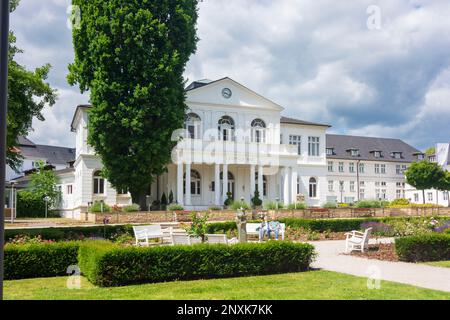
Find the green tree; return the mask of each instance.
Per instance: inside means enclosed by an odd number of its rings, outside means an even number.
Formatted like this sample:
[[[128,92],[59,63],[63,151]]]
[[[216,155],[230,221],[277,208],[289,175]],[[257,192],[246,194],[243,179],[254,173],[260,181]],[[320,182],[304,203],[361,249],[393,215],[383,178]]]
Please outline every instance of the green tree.
[[[420,162],[416,162],[411,165],[405,173],[407,182],[410,185],[414,187],[418,190],[422,190],[423,196],[423,203],[425,203],[425,189],[437,189],[440,187],[439,185],[445,175],[445,171],[438,164],[427,161],[422,161]]]
[[[258,207],[262,205],[263,201],[260,198],[260,194],[258,190],[255,190],[253,198],[251,200],[252,204],[254,207]]]
[[[18,151],[18,137],[27,135],[32,126],[32,122],[34,118],[43,121],[45,120],[42,114],[43,108],[47,105],[51,106],[55,104],[56,96],[56,91],[51,88],[49,84],[45,82],[50,70],[50,65],[48,64],[30,71],[15,61],[16,55],[24,52],[16,46],[16,38],[13,32],[9,32],[8,78],[9,83],[8,88],[7,149],[7,163],[12,169],[17,170],[21,163],[23,158]],[[18,0],[10,0],[11,13],[15,10],[19,2]]]
[[[434,147],[430,147],[426,149],[425,154],[431,156],[429,155],[434,155],[436,152],[436,148]]]
[[[450,192],[450,173],[449,171],[445,171],[445,174],[441,179],[438,184],[438,185],[437,189],[444,192]],[[448,207],[450,207],[450,197],[448,197]]]
[[[30,178],[29,191],[41,199],[44,199],[45,197],[49,197],[50,201],[48,202],[51,207],[55,206],[61,198],[61,193],[57,188],[58,178],[52,170],[48,169],[43,161],[38,161],[38,168],[37,172],[33,173]]]
[[[73,5],[77,5],[81,10],[81,17],[77,28],[73,28],[73,40],[75,51],[75,60],[69,67],[68,82],[73,85],[78,84],[82,92],[90,90],[90,100],[93,106],[90,112],[89,137],[88,141],[100,156],[103,162],[105,175],[114,187],[119,188],[126,186],[130,191],[134,203],[145,204],[145,195],[154,178],[163,173],[171,158],[171,152],[175,144],[171,138],[174,131],[182,127],[186,110],[183,72],[190,56],[195,52],[198,39],[196,35],[197,10],[198,0],[160,0],[156,1],[144,0],[73,0]]]

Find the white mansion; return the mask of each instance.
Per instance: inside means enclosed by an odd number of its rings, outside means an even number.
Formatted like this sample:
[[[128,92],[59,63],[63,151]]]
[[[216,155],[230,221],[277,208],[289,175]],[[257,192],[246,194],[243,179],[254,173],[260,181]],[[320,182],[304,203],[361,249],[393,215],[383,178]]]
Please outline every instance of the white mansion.
[[[149,204],[160,199],[164,193],[167,198],[172,194],[174,201],[188,209],[203,209],[215,206],[222,206],[228,194],[235,200],[243,199],[249,203],[257,189],[264,202],[279,200],[286,204],[303,201],[312,206],[319,206],[331,201],[350,203],[362,199],[392,199],[405,197],[405,179],[403,173],[410,162],[423,159],[424,154],[400,140],[336,135],[327,134],[329,125],[282,117],[282,107],[229,78],[224,78],[216,81],[203,80],[194,82],[186,88],[188,111],[184,128],[174,134],[174,139],[183,138],[173,151],[173,163],[167,166],[167,172],[158,178],[151,187],[148,198]],[[102,162],[87,143],[87,129],[90,105],[77,106],[71,126],[72,131],[76,133],[76,154],[69,168],[56,171],[60,178],[62,195],[61,210],[68,216],[75,216],[86,210],[88,205],[95,201],[103,201],[110,205],[124,205],[132,203],[130,195],[124,192],[117,192],[101,176]]]

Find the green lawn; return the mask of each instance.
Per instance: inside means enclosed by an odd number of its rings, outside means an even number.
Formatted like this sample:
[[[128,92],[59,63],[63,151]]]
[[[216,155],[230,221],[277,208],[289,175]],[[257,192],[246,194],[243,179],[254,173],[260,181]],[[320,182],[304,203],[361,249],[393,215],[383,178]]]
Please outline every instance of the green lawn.
[[[450,268],[450,261],[440,261],[436,262],[428,262],[425,264],[438,267],[443,267]]]
[[[450,300],[450,293],[436,291],[395,283],[383,281],[379,290],[368,290],[367,285],[367,279],[326,271],[313,271],[309,272],[266,276],[193,281],[188,281],[142,285],[114,288],[98,288],[89,283],[86,279],[82,277],[81,290],[69,290],[66,286],[67,277],[40,279],[33,279],[10,281],[5,281],[5,299],[99,299],[103,300],[116,299],[151,299],[192,300],[196,299],[225,300],[245,299],[251,300],[314,299],[443,299]]]

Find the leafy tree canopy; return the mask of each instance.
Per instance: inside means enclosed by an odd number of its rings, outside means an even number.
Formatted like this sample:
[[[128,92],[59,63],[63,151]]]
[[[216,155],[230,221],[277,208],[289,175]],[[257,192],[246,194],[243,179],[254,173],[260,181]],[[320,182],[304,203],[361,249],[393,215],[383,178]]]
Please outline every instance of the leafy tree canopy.
[[[81,13],[79,28],[73,28],[73,39],[75,51],[75,60],[69,67],[68,82],[73,85],[78,84],[82,92],[89,90],[93,107],[90,112],[89,135],[89,143],[101,157],[104,167],[104,174],[115,188],[129,187],[134,202],[145,206],[145,195],[152,180],[164,171],[169,162],[174,144],[171,140],[173,131],[182,127],[186,109],[183,73],[189,57],[196,49],[197,0],[160,0],[156,1],[144,0],[73,0],[73,4],[79,6]]]
[[[16,47],[16,37],[12,31],[9,35],[8,78],[9,83],[8,92],[7,144],[7,164],[16,171],[23,160],[17,148],[17,140],[19,136],[26,136],[32,127],[32,122],[34,118],[44,121],[42,113],[43,108],[47,105],[51,106],[55,104],[56,96],[56,91],[51,88],[49,84],[45,82],[50,70],[50,65],[48,64],[30,71],[16,62],[15,55],[23,51]],[[15,10],[19,2],[18,0],[11,0],[10,3],[11,12]]]
[[[56,205],[59,200],[61,195],[59,190],[57,188],[58,179],[54,171],[47,169],[46,164],[42,161],[38,161],[38,168],[37,172],[32,174],[30,178],[29,190],[38,197],[42,199],[46,197],[50,198],[49,205],[52,206]]]
[[[436,163],[431,162],[427,161],[422,161],[420,162],[416,162],[411,165],[405,173],[406,177],[407,183],[412,186],[419,190],[423,191],[427,189],[439,189],[441,181],[445,176],[445,171]],[[425,197],[423,197],[423,201],[425,202]]]

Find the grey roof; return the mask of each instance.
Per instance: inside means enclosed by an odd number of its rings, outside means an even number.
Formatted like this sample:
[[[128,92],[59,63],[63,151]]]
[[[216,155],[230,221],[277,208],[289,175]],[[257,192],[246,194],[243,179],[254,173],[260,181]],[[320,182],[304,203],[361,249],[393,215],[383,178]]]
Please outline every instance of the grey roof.
[[[327,158],[334,159],[362,160],[371,161],[403,162],[408,163],[418,160],[418,155],[423,153],[417,149],[398,139],[368,137],[341,135],[327,134],[327,148],[333,148],[334,152],[334,155],[327,155]],[[396,159],[390,155],[394,152],[402,152],[402,159]],[[352,149],[358,149],[360,155],[356,157],[351,155],[349,151]],[[376,158],[373,151],[382,151],[382,158]]]
[[[315,123],[297,119],[285,117],[281,117],[281,118],[280,122],[286,124],[292,124],[303,125],[320,126],[327,127],[331,127],[330,125],[324,124]]]
[[[19,136],[17,140],[19,146],[27,146],[31,147],[36,145],[32,142],[32,141],[25,137],[21,136]]]
[[[75,149],[73,148],[43,145],[35,144],[25,138],[21,138],[30,143],[20,144],[19,148],[21,153],[25,157],[29,157],[45,159],[49,164],[54,165],[66,165],[70,162],[75,161]]]

